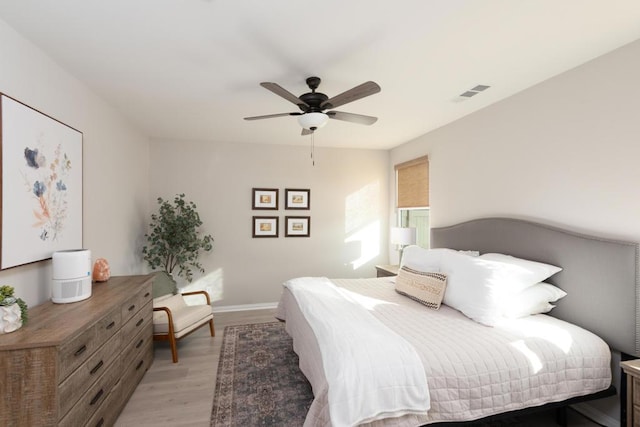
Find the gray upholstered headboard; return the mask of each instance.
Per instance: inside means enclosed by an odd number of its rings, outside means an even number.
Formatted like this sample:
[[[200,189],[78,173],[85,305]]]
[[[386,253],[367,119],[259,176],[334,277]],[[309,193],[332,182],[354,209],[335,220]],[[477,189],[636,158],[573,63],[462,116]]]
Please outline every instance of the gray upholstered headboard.
[[[558,302],[557,306],[550,314],[591,331],[603,338],[613,349],[640,357],[639,243],[610,240],[571,232],[555,227],[522,220],[503,218],[485,218],[431,230],[431,247],[436,248],[449,248],[461,250],[476,250],[482,253],[496,252],[559,266],[564,269],[547,281],[565,290],[568,295]]]

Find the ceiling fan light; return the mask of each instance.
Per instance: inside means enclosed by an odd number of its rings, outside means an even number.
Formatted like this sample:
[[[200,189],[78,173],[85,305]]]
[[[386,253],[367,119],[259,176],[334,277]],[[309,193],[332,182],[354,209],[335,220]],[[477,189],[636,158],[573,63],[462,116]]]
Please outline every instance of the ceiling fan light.
[[[314,128],[315,129],[319,128],[325,125],[329,118],[327,114],[319,112],[309,112],[311,113],[306,113],[298,117],[298,121],[301,127],[308,129]]]

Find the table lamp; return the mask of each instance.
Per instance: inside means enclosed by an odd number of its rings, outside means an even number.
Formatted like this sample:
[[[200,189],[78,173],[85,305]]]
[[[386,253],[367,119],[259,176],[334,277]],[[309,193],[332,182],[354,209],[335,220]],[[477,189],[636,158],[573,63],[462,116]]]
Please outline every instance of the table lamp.
[[[407,245],[411,245],[416,243],[416,227],[392,227],[390,235],[390,243],[393,244],[398,245],[398,249],[400,253],[399,263],[401,263],[402,259],[403,250]]]

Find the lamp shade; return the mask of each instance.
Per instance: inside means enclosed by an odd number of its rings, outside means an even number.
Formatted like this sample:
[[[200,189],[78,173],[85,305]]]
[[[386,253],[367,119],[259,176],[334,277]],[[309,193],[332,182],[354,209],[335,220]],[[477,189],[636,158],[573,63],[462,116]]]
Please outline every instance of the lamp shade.
[[[390,243],[400,245],[411,245],[416,243],[416,228],[412,227],[392,227],[390,235]]]
[[[329,118],[327,114],[318,112],[309,112],[311,113],[306,113],[298,117],[298,121],[301,126],[306,129],[310,129],[312,128],[316,129],[321,127],[325,125]]]

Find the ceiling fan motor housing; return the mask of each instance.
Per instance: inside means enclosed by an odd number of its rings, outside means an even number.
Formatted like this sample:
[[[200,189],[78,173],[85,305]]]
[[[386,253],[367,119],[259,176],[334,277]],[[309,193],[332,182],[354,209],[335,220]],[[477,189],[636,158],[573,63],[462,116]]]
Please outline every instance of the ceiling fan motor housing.
[[[298,97],[310,107],[306,108],[301,108],[302,111],[309,112],[321,112],[325,109],[319,107],[323,102],[329,99],[327,95],[319,92],[311,92],[303,94]]]

